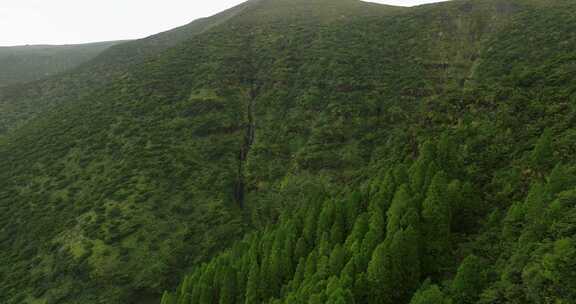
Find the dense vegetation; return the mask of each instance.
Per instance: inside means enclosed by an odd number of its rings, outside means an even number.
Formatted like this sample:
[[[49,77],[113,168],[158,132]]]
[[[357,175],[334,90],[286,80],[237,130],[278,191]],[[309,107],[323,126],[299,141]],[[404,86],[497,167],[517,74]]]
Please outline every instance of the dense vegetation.
[[[576,175],[576,96],[574,75],[576,7],[571,1],[464,0],[407,9],[343,0],[252,0],[173,47],[141,57],[128,64],[115,63],[112,55],[103,65],[114,73],[101,72],[98,61],[77,73],[73,83],[60,76],[27,90],[34,93],[29,101],[21,89],[9,89],[8,104],[37,104],[36,93],[58,101],[31,114],[27,109],[0,113],[5,135],[0,140],[0,247],[0,293],[0,302],[15,303],[371,303],[572,303],[576,301],[575,229]],[[104,75],[113,75],[114,81],[95,81]],[[45,95],[47,82],[56,86]]]
[[[40,45],[8,47],[0,47],[0,87],[38,80],[49,77],[76,67],[94,58],[102,52],[112,46],[121,42],[104,42],[99,43],[57,46]]]
[[[350,194],[335,197],[319,192],[295,210],[287,210],[276,225],[250,235],[210,261],[199,266],[185,278],[175,293],[165,293],[161,304],[182,303],[407,303],[415,304],[468,303],[573,303],[576,299],[574,283],[576,245],[573,239],[576,192],[576,167],[558,164],[552,169],[542,165],[551,159],[550,133],[546,132],[530,153],[531,167],[543,174],[533,182],[525,199],[514,203],[508,210],[486,210],[482,193],[476,189],[462,158],[464,145],[457,145],[445,134],[435,143],[425,142],[415,160],[391,164]]]
[[[102,89],[106,89],[106,86],[117,79],[127,75],[134,66],[141,63],[147,59],[157,56],[164,51],[193,38],[239,14],[252,2],[258,0],[253,0],[211,17],[196,20],[187,25],[139,40],[132,41],[115,45],[107,49],[95,58],[73,69],[51,77],[32,83],[0,87],[0,136],[22,125],[40,113],[43,113],[62,103],[75,101]],[[38,64],[30,65],[35,69],[40,68]]]

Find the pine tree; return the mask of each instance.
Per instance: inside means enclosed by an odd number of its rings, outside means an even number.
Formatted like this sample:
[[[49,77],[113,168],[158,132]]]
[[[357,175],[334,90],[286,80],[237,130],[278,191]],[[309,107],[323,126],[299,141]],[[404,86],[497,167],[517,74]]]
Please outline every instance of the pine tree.
[[[164,292],[164,293],[161,300],[161,304],[177,304],[176,298],[177,297],[169,292]]]
[[[398,237],[394,239],[390,247],[393,252],[393,265],[400,266],[399,275],[395,276],[399,281],[400,286],[399,286],[397,298],[399,302],[407,302],[412,294],[417,289],[421,274],[420,247],[420,243],[421,237],[419,232],[414,226],[408,226]]]
[[[463,187],[462,183],[458,180],[453,180],[448,184],[447,189],[447,195],[450,202],[451,209],[456,213],[461,209],[463,208],[462,204],[469,203],[467,202],[463,202],[463,194],[462,196]]]
[[[308,209],[309,211],[306,218],[304,223],[303,234],[306,241],[309,246],[315,244],[316,238],[318,220],[319,210],[319,206],[315,204],[315,205],[309,207]]]
[[[306,262],[305,273],[304,277],[306,281],[314,277],[315,272],[316,274],[317,266],[317,253],[316,251],[312,251],[308,256]]]
[[[322,280],[328,278],[330,269],[329,268],[330,264],[329,263],[329,256],[323,255],[317,260],[317,264],[316,273],[314,274],[314,278],[318,280]]]
[[[209,263],[205,268],[199,283],[201,287],[200,291],[200,295],[199,302],[202,303],[215,303],[214,294],[215,294],[214,289],[216,285],[214,281],[215,273],[215,266],[213,263]]]
[[[294,256],[297,258],[299,258],[307,256],[309,251],[308,246],[304,237],[300,237],[297,242],[294,251]]]
[[[530,156],[530,159],[532,166],[537,172],[538,176],[543,177],[545,172],[554,164],[554,152],[552,147],[553,139],[553,135],[551,129],[546,129],[541,135],[536,144]]]
[[[301,257],[296,268],[296,270],[294,274],[293,279],[290,285],[292,289],[295,289],[300,286],[304,279],[305,273],[306,262],[306,258],[302,257]]]
[[[450,202],[446,192],[447,186],[446,178],[444,172],[438,172],[435,176],[428,190],[427,195],[422,207],[422,229],[425,242],[425,249],[423,266],[425,275],[438,275],[446,265],[449,260],[451,242],[450,237],[451,217]]]
[[[348,236],[345,243],[345,247],[351,250],[352,245],[355,243],[360,243],[363,241],[364,237],[367,232],[369,228],[369,214],[365,212],[357,216],[352,230]]]
[[[358,191],[354,191],[347,200],[344,205],[345,229],[347,231],[352,231],[353,227],[360,212],[364,209],[362,205],[362,195]]]
[[[549,199],[544,185],[540,183],[536,183],[531,187],[528,195],[526,199],[524,204],[524,208],[526,211],[525,218],[527,223],[534,223],[540,221],[545,210]]]
[[[332,226],[330,230],[330,239],[332,244],[336,244],[343,243],[345,239],[346,229],[346,220],[344,215],[344,211],[339,203],[334,209],[334,218]]]
[[[330,270],[329,272],[331,275],[335,275],[339,274],[341,270],[342,270],[346,263],[346,253],[343,246],[341,244],[337,244],[332,251],[331,256],[330,254],[329,265]]]
[[[502,237],[503,235],[504,239],[510,242],[515,241],[519,236],[522,231],[525,221],[525,208],[523,202],[515,202],[508,210],[503,222]]]
[[[326,302],[326,298],[325,291],[322,291],[322,292],[315,294],[313,294],[310,298],[308,302],[310,304],[325,304]]]
[[[453,180],[448,186],[448,195],[450,200],[453,217],[452,218],[452,232],[467,233],[472,232],[476,226],[477,219],[483,212],[485,207],[481,204],[480,204],[478,199],[479,195],[476,194],[471,183],[467,182],[463,183],[459,180]]]
[[[430,173],[434,174],[431,169],[431,168],[435,167],[431,164],[436,160],[436,149],[434,145],[430,142],[425,142],[420,150],[420,154],[419,157],[410,168],[409,172],[410,180],[410,188],[415,195],[424,194],[431,178]]]
[[[282,255],[281,251],[277,249],[273,249],[267,261],[269,264],[267,268],[268,274],[266,275],[267,285],[268,286],[267,295],[273,297],[279,295],[279,293],[283,283],[283,274],[286,269],[286,265],[283,265],[282,260]]]
[[[190,304],[191,302],[191,295],[189,294],[183,294],[185,295],[178,296],[178,300],[175,302],[178,304]]]
[[[420,215],[416,209],[414,208],[408,208],[404,214],[401,219],[400,224],[402,228],[413,227],[417,232],[421,231],[421,219]]]
[[[523,222],[524,229],[519,240],[519,246],[525,246],[532,242],[537,241],[544,237],[547,230],[547,219],[545,216],[546,212],[551,200],[551,195],[546,192],[546,187],[540,183],[536,183],[531,187],[523,207],[525,211],[525,218]]]
[[[476,303],[487,281],[486,266],[481,259],[473,255],[470,255],[462,262],[452,284],[452,292],[455,302],[464,304]]]
[[[261,303],[261,292],[260,281],[261,283],[260,270],[257,261],[252,261],[249,273],[248,278],[246,289],[245,304],[256,304]]]
[[[377,246],[373,253],[367,269],[367,275],[370,285],[366,287],[370,290],[370,303],[385,303],[384,298],[386,293],[390,292],[389,288],[383,288],[389,286],[385,285],[390,282],[385,281],[390,278],[389,271],[390,273],[392,267],[391,263],[391,259],[388,255],[390,250],[387,248],[390,246],[390,242],[384,241]]]
[[[200,299],[202,290],[203,287],[201,286],[200,282],[196,282],[193,287],[192,292],[190,299],[190,303],[194,304],[199,303],[200,303]],[[200,273],[200,271],[197,272]]]
[[[260,265],[259,277],[260,297],[263,299],[267,299],[274,294],[272,293],[274,286],[275,281],[271,280],[272,273],[271,268],[271,262],[272,256],[270,250],[263,253]]]
[[[393,174],[396,187],[396,188],[399,186],[404,184],[409,185],[410,181],[409,173],[409,169],[406,165],[402,164],[398,164],[393,170]],[[390,199],[394,198],[392,196]],[[392,193],[395,194],[395,191]]]
[[[443,133],[441,137],[438,142],[436,152],[436,157],[435,161],[439,164],[441,164],[444,171],[453,176],[457,174],[458,166],[458,162],[457,158],[460,154],[458,151],[457,145],[447,133]]]
[[[317,247],[318,251],[318,255],[320,256],[324,255],[329,256],[333,247],[330,238],[330,231],[329,231],[322,233],[322,234]]]
[[[329,277],[328,283],[326,289],[326,294],[329,296],[326,303],[335,304],[353,304],[354,300],[353,296],[349,289],[343,284],[342,280],[335,276]]]
[[[236,303],[236,299],[237,283],[236,272],[232,269],[231,265],[224,265],[221,270],[221,274],[217,277],[220,284],[219,304],[232,304]]]
[[[420,272],[419,243],[420,237],[418,232],[411,226],[406,229],[397,231],[395,235],[381,243],[374,252],[368,267],[368,279],[370,283],[371,293],[370,303],[379,303],[386,304],[403,303],[408,301],[410,296],[417,287],[420,277]]]
[[[184,296],[192,293],[192,289],[193,289],[192,283],[193,281],[191,276],[185,276],[184,280],[183,280],[178,289],[177,296],[178,294],[178,298],[180,298],[184,297]]]
[[[377,206],[371,209],[369,223],[369,229],[362,243],[362,246],[360,251],[361,257],[362,267],[366,267],[366,266],[369,261],[370,255],[379,243],[384,239],[385,233],[385,222],[384,217],[381,210]]]
[[[369,280],[366,272],[362,272],[357,274],[355,279],[354,286],[353,291],[354,289],[355,303],[371,303],[370,299],[372,291],[371,288],[371,284]]]
[[[570,169],[566,166],[559,163],[554,168],[550,174],[547,179],[546,190],[550,195],[555,195],[563,191],[570,190],[568,189],[576,184],[576,176],[570,173]]]
[[[281,255],[283,271],[283,278],[286,279],[292,276],[295,270],[295,262],[297,261],[294,256],[295,239],[297,235],[295,231],[294,232],[290,232],[284,243],[281,251]]]
[[[384,181],[380,184],[379,189],[372,199],[379,206],[382,211],[387,211],[391,203],[395,193],[397,186],[393,172],[389,171],[386,175]]]
[[[410,194],[409,189],[407,185],[401,185],[395,195],[391,206],[387,213],[387,226],[386,231],[388,236],[393,236],[398,230],[402,228],[402,219],[405,214],[412,204],[412,198]]]
[[[574,240],[570,238],[564,238],[555,242],[553,252],[546,254],[543,260],[544,272],[545,277],[549,279],[554,285],[554,290],[557,291],[555,296],[561,299],[558,303],[576,303],[576,245]]]
[[[317,232],[316,234],[317,238],[323,235],[323,233],[330,231],[332,226],[334,222],[334,215],[335,211],[334,202],[330,201],[325,202],[321,211],[318,219]],[[317,241],[321,241],[318,238]]]
[[[437,285],[430,285],[425,283],[423,287],[415,294],[409,304],[451,304],[452,302],[440,289]],[[460,303],[459,301],[455,303]]]

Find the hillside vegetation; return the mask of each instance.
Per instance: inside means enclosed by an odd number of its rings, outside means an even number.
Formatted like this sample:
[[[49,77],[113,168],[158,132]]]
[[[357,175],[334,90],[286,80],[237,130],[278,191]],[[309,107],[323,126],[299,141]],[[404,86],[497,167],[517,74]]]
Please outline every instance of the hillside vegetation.
[[[2,103],[16,106],[0,115],[5,127],[0,143],[0,247],[8,249],[0,251],[0,302],[13,303],[391,303],[572,303],[576,301],[575,224],[576,180],[576,84],[574,79],[576,4],[571,1],[463,0],[410,8],[389,7],[350,0],[262,0],[249,2],[213,18],[219,21],[168,48],[145,55],[125,65],[117,54],[78,71],[76,83],[60,76],[24,90],[11,88]],[[30,111],[19,104],[37,105],[42,99],[51,104]],[[108,74],[114,81],[96,80]]]
[[[252,0],[208,18],[198,19],[187,25],[142,39],[121,43],[109,48],[94,58],[74,69],[65,71],[55,76],[32,83],[0,87],[0,138],[4,134],[23,125],[38,114],[47,111],[65,101],[73,102],[104,88],[108,85],[129,72],[132,67],[148,59],[156,56],[170,48],[191,39],[200,34],[222,23],[243,11],[251,3],[259,0]]]
[[[105,42],[99,43],[73,45],[54,46],[46,45],[39,45],[8,47],[0,47],[0,87],[39,80],[58,74],[76,67],[94,58],[99,54],[110,47],[121,42]]]

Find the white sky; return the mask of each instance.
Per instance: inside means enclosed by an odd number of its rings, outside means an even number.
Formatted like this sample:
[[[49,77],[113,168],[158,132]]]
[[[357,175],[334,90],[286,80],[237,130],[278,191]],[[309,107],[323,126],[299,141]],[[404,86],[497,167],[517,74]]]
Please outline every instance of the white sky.
[[[29,44],[69,44],[104,41],[141,38],[167,30],[190,22],[195,19],[212,15],[240,3],[245,0],[95,0],[0,0],[0,46],[22,45]],[[369,0],[373,2],[395,5],[410,6],[427,3],[439,2],[442,0]]]

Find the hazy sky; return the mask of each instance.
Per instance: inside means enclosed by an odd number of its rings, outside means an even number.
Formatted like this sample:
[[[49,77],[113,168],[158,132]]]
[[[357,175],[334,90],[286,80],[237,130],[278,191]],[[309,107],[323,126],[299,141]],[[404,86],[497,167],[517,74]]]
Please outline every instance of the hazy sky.
[[[182,25],[186,24],[197,18],[211,15],[245,1],[242,0],[91,0],[0,0],[0,46],[35,44],[69,44],[90,42],[141,38]],[[440,2],[440,0],[369,0],[375,2],[396,5],[409,6],[427,3]]]

